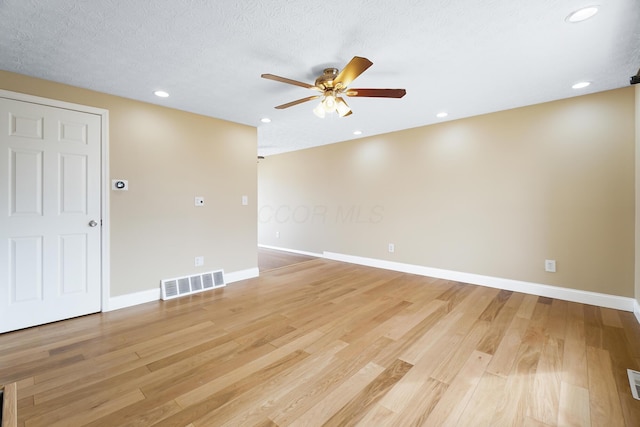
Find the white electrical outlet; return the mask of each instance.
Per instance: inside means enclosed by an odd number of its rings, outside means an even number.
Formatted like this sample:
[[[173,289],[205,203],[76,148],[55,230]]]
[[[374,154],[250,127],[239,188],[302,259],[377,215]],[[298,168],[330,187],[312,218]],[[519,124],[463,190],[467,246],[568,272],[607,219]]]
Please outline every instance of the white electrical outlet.
[[[390,253],[394,253],[395,249],[395,245],[393,243],[389,243],[388,246],[388,252]]]
[[[242,197],[242,205],[246,206],[247,204],[248,206],[248,196],[244,195]]]
[[[278,238],[279,240],[280,236],[280,232],[278,231],[277,230],[275,234],[276,238]]]
[[[556,272],[556,261],[554,260],[545,260],[545,271],[548,272]]]
[[[196,255],[194,264],[197,268],[199,266],[203,266],[204,264],[204,257],[202,256],[197,256]]]
[[[200,207],[200,206],[204,206],[204,197],[196,196],[194,202],[195,206]]]

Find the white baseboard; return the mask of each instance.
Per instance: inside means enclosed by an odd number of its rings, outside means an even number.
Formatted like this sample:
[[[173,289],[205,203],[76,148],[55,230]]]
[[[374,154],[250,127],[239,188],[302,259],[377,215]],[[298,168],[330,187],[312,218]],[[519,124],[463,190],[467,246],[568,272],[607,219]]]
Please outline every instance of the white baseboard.
[[[640,322],[640,303],[636,300],[634,300],[634,314],[638,322],[639,324]]]
[[[145,303],[159,300],[162,294],[159,287],[156,289],[151,289],[109,298],[107,307],[103,309],[104,312],[111,311]]]
[[[396,262],[328,252],[324,252],[323,256],[328,259],[379,268],[419,275],[457,281],[477,285],[513,291],[598,306],[626,311],[634,312],[640,323],[640,311],[637,301],[633,298],[624,297],[534,283],[488,276],[440,269]]]
[[[156,289],[151,289],[109,298],[107,305],[101,310],[104,312],[125,308],[145,303],[160,300],[161,296],[160,286]],[[258,267],[224,274],[225,282],[227,284],[260,276]]]
[[[286,248],[273,246],[268,245],[258,244],[258,247],[288,252],[303,255],[304,255],[321,258],[325,256],[323,254],[304,251]]]
[[[259,270],[257,267],[254,268],[228,273],[225,273],[224,277],[227,284],[243,280],[254,278],[259,276]]]

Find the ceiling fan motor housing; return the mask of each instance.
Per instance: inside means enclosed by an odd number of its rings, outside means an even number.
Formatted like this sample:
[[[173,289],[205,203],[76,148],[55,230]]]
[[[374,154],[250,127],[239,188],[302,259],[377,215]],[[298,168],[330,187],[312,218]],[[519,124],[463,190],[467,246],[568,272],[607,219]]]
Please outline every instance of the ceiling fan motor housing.
[[[333,88],[334,79],[336,78],[339,70],[335,68],[325,68],[322,75],[318,77],[315,81],[315,86],[322,89],[328,89]]]

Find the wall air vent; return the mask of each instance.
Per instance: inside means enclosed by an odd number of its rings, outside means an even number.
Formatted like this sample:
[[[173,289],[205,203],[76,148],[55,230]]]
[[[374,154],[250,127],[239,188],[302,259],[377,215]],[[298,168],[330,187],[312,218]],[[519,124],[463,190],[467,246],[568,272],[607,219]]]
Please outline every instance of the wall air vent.
[[[189,276],[161,280],[162,299],[167,300],[208,290],[226,286],[223,269],[210,272]]]

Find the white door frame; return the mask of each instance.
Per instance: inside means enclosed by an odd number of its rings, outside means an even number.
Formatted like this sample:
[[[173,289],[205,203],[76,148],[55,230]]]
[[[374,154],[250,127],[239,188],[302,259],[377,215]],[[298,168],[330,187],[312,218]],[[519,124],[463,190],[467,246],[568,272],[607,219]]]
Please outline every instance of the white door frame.
[[[98,115],[101,117],[101,158],[100,162],[101,166],[101,194],[100,198],[101,202],[101,217],[102,221],[101,232],[101,253],[100,257],[101,271],[101,312],[109,311],[110,289],[110,241],[109,198],[110,192],[109,179],[109,114],[108,110],[25,94],[0,89],[0,97],[20,101],[65,109]]]

